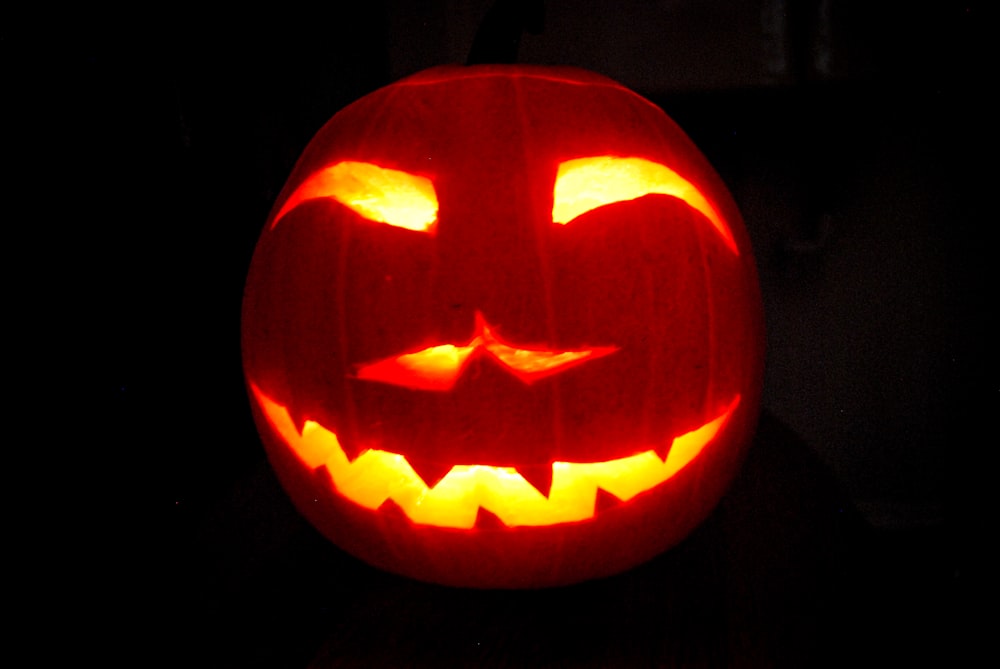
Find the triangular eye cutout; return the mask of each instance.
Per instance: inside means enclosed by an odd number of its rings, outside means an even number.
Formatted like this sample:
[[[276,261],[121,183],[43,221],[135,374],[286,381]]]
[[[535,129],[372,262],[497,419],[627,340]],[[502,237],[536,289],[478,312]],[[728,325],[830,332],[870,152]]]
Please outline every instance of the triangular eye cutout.
[[[558,224],[566,224],[584,213],[612,203],[633,200],[648,194],[662,194],[676,197],[704,215],[734,254],[739,253],[729,227],[719,213],[697,187],[666,166],[646,159],[636,157],[594,156],[565,161],[559,165],[553,193],[552,221]]]
[[[317,171],[300,184],[285,202],[271,224],[272,229],[291,209],[306,201],[321,198],[332,198],[369,220],[420,232],[432,232],[437,219],[438,201],[432,182],[424,177],[363,162],[343,161]]]

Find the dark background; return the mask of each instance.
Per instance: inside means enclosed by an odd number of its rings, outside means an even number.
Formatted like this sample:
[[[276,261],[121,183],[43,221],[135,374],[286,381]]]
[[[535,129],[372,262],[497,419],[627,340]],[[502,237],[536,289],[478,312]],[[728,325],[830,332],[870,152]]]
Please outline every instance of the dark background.
[[[521,61],[578,65],[607,74],[663,106],[700,146],[728,183],[747,220],[760,271],[769,329],[762,429],[743,475],[713,518],[678,549],[622,578],[548,593],[462,593],[380,574],[329,546],[299,519],[271,475],[251,418],[239,360],[239,317],[243,281],[262,224],[295,160],[314,132],[338,109],[380,86],[428,66],[464,60],[488,3],[373,0],[347,12],[332,5],[315,13],[274,6],[228,16],[182,5],[140,16],[88,13],[51,48],[9,32],[4,38],[9,71],[18,81],[44,60],[54,76],[37,86],[58,100],[46,166],[70,156],[74,177],[58,193],[94,219],[68,233],[67,246],[88,249],[68,292],[82,305],[75,321],[98,334],[91,358],[100,409],[112,415],[110,458],[95,456],[108,492],[109,521],[87,534],[98,592],[122,594],[115,630],[89,639],[103,652],[139,646],[185,666],[272,666],[414,664],[613,666],[638,647],[644,654],[624,666],[834,666],[863,657],[951,665],[976,637],[966,613],[980,592],[981,472],[997,438],[984,430],[996,409],[997,371],[986,323],[995,308],[994,280],[987,273],[995,215],[983,204],[994,177],[987,154],[993,74],[984,59],[994,29],[975,2],[780,1],[548,2],[544,31],[521,40]],[[561,617],[582,625],[574,632],[537,633]],[[137,520],[139,502],[152,498],[155,521]],[[574,657],[573,634],[591,639],[586,656]],[[580,624],[573,611],[601,609]]]

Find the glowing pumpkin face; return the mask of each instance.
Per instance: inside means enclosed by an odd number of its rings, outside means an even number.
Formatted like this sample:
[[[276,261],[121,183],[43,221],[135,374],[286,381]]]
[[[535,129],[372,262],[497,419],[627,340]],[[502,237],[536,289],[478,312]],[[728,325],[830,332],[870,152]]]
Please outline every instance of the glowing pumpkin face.
[[[719,179],[685,135],[654,105],[604,77],[578,70],[519,66],[434,68],[371,94],[337,114],[314,138],[293,172],[258,243],[247,284],[243,315],[244,367],[259,428],[273,464],[294,502],[315,525],[341,547],[380,567],[425,580],[478,587],[531,587],[569,583],[626,569],[675,544],[710,512],[738,467],[756,419],[762,370],[762,318],[755,271],[742,221]]]

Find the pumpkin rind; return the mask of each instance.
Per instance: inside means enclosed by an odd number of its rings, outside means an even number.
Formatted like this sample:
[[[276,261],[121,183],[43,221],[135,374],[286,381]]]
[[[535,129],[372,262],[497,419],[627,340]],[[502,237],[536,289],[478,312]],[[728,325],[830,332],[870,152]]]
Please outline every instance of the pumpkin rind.
[[[333,116],[306,148],[276,203],[252,260],[243,305],[243,357],[254,412],[269,458],[294,503],[315,526],[340,547],[379,567],[419,579],[471,587],[536,587],[569,583],[626,570],[677,543],[711,511],[738,468],[753,431],[759,404],[763,354],[762,309],[750,245],[739,214],[720,179],[682,131],[656,106],[607,78],[577,69],[526,66],[437,67],[374,92]],[[508,526],[494,517],[464,529],[412,521],[413,511],[393,500],[369,509],[338,493],[326,465],[307,462],[278,430],[268,402],[281,407],[299,432],[310,420],[336,436],[348,461],[374,449],[404,457],[430,488],[456,465],[513,468],[547,496],[553,462],[588,463],[615,461],[651,451],[666,459],[674,438],[695,431],[733,407],[716,434],[697,455],[661,484],[618,503],[604,504],[589,519],[536,526]],[[686,200],[679,190],[650,190],[636,199],[612,200],[565,221],[553,221],[553,194],[560,164],[593,156],[661,166],[697,193]],[[388,223],[317,186],[317,175],[343,164],[364,164],[434,193],[437,218],[408,229]],[[384,368],[429,366],[417,352],[464,354],[445,380],[416,382],[384,373]],[[581,358],[545,374],[515,373],[530,352],[549,362]]]

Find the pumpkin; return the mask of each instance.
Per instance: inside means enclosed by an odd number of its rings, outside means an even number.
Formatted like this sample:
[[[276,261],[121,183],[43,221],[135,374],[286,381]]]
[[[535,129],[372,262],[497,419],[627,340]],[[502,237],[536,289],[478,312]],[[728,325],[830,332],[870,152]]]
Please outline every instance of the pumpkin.
[[[377,567],[422,580],[456,586],[521,588],[568,584],[629,569],[677,543],[711,512],[738,468],[755,426],[761,386],[763,351],[762,309],[753,258],[741,217],[719,177],[688,138],[657,106],[604,76],[571,68],[515,65],[433,67],[372,93],[337,113],[309,143],[280,195],[257,243],[245,289],[242,322],[244,371],[258,429],[278,477],[300,511],[335,544]]]

